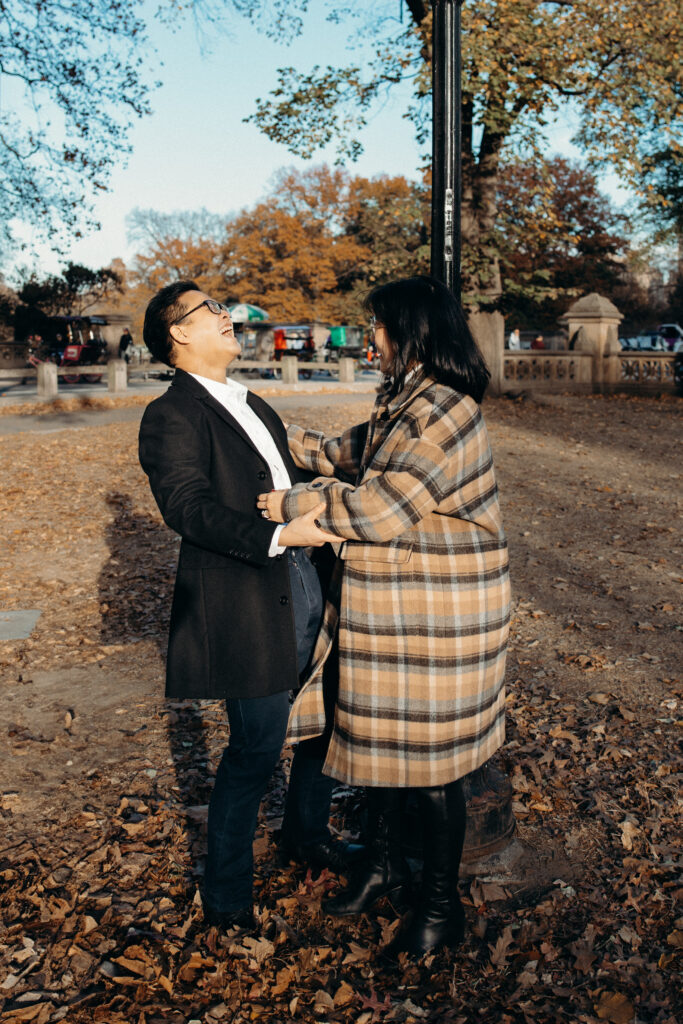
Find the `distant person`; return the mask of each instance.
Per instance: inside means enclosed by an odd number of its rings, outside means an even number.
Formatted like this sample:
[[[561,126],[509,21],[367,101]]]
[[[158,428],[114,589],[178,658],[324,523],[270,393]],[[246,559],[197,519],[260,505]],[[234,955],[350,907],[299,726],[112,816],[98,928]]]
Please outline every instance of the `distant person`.
[[[543,336],[540,334],[535,337],[531,343],[531,350],[544,350],[546,346],[543,339]]]
[[[510,333],[508,341],[508,348],[511,350],[520,350],[521,346],[520,333],[518,328],[514,328]]]
[[[118,358],[123,359],[128,363],[130,359],[130,354],[128,351],[130,347],[133,343],[133,339],[129,328],[125,327],[120,337],[118,349]]]

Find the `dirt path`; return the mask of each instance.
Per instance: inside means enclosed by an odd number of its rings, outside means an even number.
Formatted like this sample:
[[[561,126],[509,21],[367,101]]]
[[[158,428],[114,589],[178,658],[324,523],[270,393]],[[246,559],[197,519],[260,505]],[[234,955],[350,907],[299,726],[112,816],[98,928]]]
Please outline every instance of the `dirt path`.
[[[676,1014],[673,981],[683,938],[674,869],[681,713],[682,440],[680,400],[556,397],[542,401],[491,399],[485,405],[510,545],[515,601],[509,664],[508,741],[499,759],[514,782],[517,824],[530,840],[562,847],[576,874],[524,906],[476,881],[467,889],[471,934],[462,950],[392,974],[377,963],[377,943],[392,930],[395,914],[338,925],[320,915],[320,898],[332,881],[311,879],[275,863],[271,834],[280,814],[284,773],[274,780],[257,844],[263,943],[227,951],[215,932],[205,933],[193,897],[203,849],[201,830],[211,775],[226,737],[220,704],[166,704],[162,698],[164,644],[177,544],[161,522],[136,459],[137,416],[128,414],[45,434],[15,433],[2,437],[0,608],[42,611],[31,638],[0,643],[3,704],[1,792],[4,944],[0,948],[0,984],[8,1020],[128,1021],[247,1020],[465,1021],[476,996],[480,1020],[636,1020],[673,1024]],[[295,396],[275,402],[282,417],[333,432],[368,414],[370,399],[309,401]],[[355,795],[339,792],[336,820],[340,830],[354,823]]]

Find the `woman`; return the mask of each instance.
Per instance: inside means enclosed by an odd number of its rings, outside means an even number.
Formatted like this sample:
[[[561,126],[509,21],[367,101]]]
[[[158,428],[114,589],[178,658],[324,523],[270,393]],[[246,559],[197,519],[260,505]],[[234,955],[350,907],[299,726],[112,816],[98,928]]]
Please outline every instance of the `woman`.
[[[325,725],[321,669],[337,638],[339,686],[325,772],[349,784],[367,787],[369,821],[367,861],[350,886],[327,904],[326,910],[341,915],[363,912],[381,896],[408,890],[411,875],[400,846],[404,801],[414,791],[423,833],[424,861],[421,895],[411,922],[394,947],[416,955],[461,941],[465,917],[456,889],[465,828],[465,804],[460,780],[491,756],[504,739],[504,674],[509,615],[508,559],[489,444],[479,405],[490,377],[457,302],[443,284],[423,276],[376,287],[367,300],[384,380],[370,420],[333,439],[298,427],[288,428],[289,447],[298,466],[321,474],[311,482],[258,496],[264,516],[286,522],[324,501],[325,509],[316,520],[323,529],[344,538],[309,676],[294,705],[288,730],[291,741],[319,734]]]

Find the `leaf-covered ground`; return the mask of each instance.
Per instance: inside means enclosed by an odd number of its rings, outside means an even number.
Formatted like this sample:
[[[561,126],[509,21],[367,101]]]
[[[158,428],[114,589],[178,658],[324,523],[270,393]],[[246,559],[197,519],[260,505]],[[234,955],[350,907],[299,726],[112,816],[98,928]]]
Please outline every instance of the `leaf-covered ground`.
[[[278,862],[275,843],[288,765],[287,751],[270,788],[256,840],[259,935],[239,941],[204,927],[195,888],[201,875],[207,795],[227,733],[220,703],[163,702],[163,651],[177,543],[161,523],[136,460],[136,422],[90,424],[82,429],[2,436],[0,609],[41,609],[32,638],[0,644],[2,698],[0,990],[3,1020],[89,1022],[292,1021],[417,1022],[653,1022],[671,1024],[681,1019],[680,974],[683,940],[680,869],[681,603],[681,403],[672,399],[554,397],[542,402],[489,400],[485,404],[510,544],[515,597],[509,665],[508,738],[499,760],[512,780],[519,833],[536,850],[561,850],[568,870],[520,894],[476,876],[461,883],[470,928],[462,948],[394,967],[382,961],[381,948],[397,928],[397,912],[387,903],[367,917],[338,921],[321,914],[321,899],[339,883]],[[370,402],[350,396],[342,402],[279,398],[283,418],[334,430],[366,415]],[[333,823],[344,834],[359,826],[359,793],[338,790]]]

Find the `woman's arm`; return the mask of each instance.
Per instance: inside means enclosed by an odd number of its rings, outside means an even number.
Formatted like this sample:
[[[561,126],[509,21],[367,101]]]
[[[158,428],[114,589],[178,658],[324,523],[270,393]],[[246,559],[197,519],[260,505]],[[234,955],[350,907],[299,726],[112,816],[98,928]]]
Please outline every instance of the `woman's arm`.
[[[367,435],[368,421],[350,428],[337,438],[327,438],[323,433],[292,425],[288,426],[287,433],[290,451],[295,462],[300,468],[314,472],[327,477],[337,476],[350,481],[355,481],[359,469]]]
[[[297,485],[290,490],[261,495],[258,500],[274,519],[288,519],[301,514],[323,500],[326,509],[315,517],[322,528],[347,539],[370,543],[385,543],[408,530],[439,506],[439,511],[460,518],[469,518],[475,509],[479,524],[497,533],[497,494],[488,439],[478,409],[471,413],[460,408],[458,418],[447,416],[436,420],[415,437],[415,420],[401,424],[393,436],[391,449],[382,448],[376,455],[363,482],[357,486],[324,478]]]

